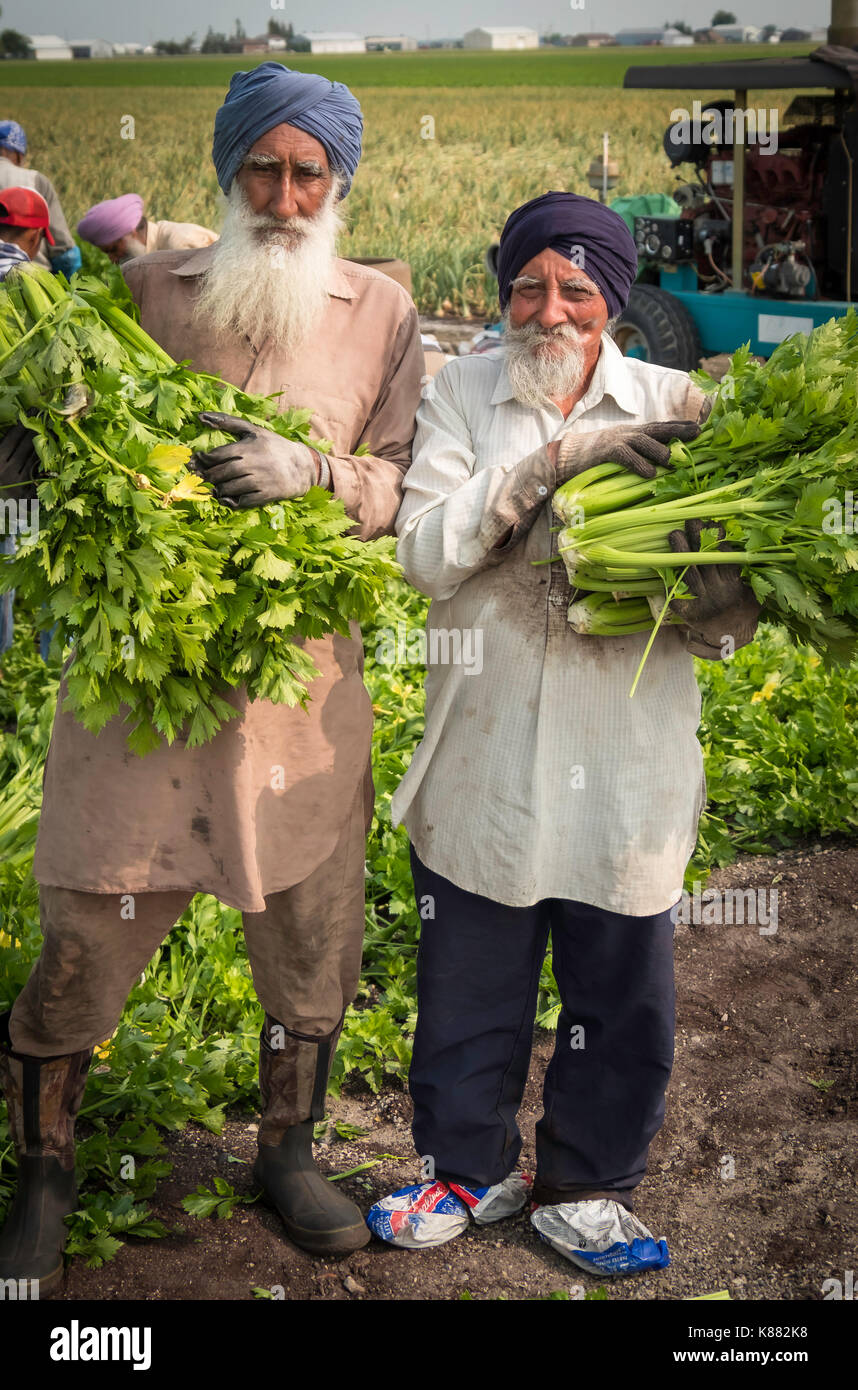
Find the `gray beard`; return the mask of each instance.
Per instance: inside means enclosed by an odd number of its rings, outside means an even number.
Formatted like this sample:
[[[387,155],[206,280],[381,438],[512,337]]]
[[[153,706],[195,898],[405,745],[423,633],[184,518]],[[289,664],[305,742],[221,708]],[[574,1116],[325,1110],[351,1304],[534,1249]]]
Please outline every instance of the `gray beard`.
[[[271,337],[279,349],[291,355],[307,342],[327,308],[329,278],[336,256],[336,242],[344,223],[336,208],[338,183],[336,179],[325,202],[315,217],[282,219],[252,212],[238,184],[234,182],[226,199],[227,209],[220,238],[214,245],[212,263],[204,275],[194,310],[195,319],[204,319],[219,338],[245,334],[258,349],[266,337]]]
[[[542,407],[554,399],[563,400],[574,394],[583,381],[585,374],[585,357],[578,330],[572,324],[565,324],[547,332],[539,325],[530,323],[517,328],[510,324],[508,306],[503,315],[505,331],[504,346],[508,377],[515,399],[526,405]],[[538,344],[549,340],[562,342],[565,348],[562,354],[536,353]]]

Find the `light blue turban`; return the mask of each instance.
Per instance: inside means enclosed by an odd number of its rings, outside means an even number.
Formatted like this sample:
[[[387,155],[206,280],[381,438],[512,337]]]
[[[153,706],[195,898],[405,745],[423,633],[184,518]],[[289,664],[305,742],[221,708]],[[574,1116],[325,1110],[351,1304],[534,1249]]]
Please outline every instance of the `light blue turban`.
[[[282,122],[296,126],[319,141],[325,149],[330,167],[340,172],[346,182],[342,197],[348,192],[361,155],[362,113],[356,98],[344,84],[332,81],[320,75],[291,70],[281,63],[266,61],[250,71],[233,73],[225,101],[216,114],[212,155],[220,187],[226,194],[248,151],[261,136]]]

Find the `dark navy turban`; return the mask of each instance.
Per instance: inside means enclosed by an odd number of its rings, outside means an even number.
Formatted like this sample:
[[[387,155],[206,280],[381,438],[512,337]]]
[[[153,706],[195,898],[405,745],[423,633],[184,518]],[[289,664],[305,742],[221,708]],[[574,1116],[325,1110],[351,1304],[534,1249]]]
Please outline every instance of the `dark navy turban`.
[[[348,191],[360,159],[363,119],[359,103],[345,85],[314,74],[291,70],[282,64],[268,61],[249,71],[233,74],[225,101],[216,114],[212,155],[220,187],[226,194],[250,147],[264,134],[279,124],[286,123],[297,127],[318,140],[325,149],[331,169],[339,172],[344,178],[344,196]]]
[[[503,310],[509,301],[511,283],[529,261],[547,249],[555,250],[566,257],[597,285],[605,301],[611,319],[625,308],[638,269],[635,242],[624,220],[615,212],[591,198],[567,192],[551,191],[517,208],[509,217],[501,234],[497,263],[500,303]]]

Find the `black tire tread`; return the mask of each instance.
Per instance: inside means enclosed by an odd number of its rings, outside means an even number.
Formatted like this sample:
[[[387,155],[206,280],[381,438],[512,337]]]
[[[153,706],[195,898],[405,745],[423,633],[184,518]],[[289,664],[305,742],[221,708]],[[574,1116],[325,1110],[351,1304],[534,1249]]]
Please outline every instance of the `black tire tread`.
[[[695,323],[683,304],[668,292],[656,286],[637,284],[632,286],[628,306],[621,316],[618,325],[629,323],[645,334],[650,344],[650,360],[656,364],[684,371],[697,369],[701,354],[701,344]]]

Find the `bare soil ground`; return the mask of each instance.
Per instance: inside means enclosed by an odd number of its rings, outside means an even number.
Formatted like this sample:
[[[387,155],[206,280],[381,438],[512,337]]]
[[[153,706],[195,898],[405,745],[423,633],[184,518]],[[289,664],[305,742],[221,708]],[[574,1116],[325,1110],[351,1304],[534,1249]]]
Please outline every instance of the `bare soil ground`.
[[[828,843],[770,857],[749,858],[713,875],[710,887],[778,887],[778,931],[766,936],[757,925],[678,925],[676,939],[678,1011],[676,1062],[668,1093],[666,1123],[652,1146],[648,1176],[636,1194],[637,1213],[656,1237],[666,1237],[673,1261],[666,1271],[606,1282],[611,1300],[676,1300],[726,1289],[731,1299],[821,1300],[823,1281],[858,1269],[858,1069],[855,936],[858,919],[858,846]],[[342,1260],[318,1260],[291,1245],[275,1214],[258,1205],[238,1208],[230,1220],[195,1220],[179,1206],[182,1196],[223,1173],[239,1191],[249,1191],[257,1116],[235,1116],[219,1137],[193,1126],[168,1140],[175,1167],[149,1204],[157,1216],[184,1232],[156,1242],[130,1242],[103,1269],[89,1270],[77,1259],[68,1269],[60,1299],[248,1300],[253,1287],[281,1286],[286,1300],[457,1300],[466,1292],[475,1299],[535,1300],[577,1284],[591,1290],[600,1284],[539,1241],[525,1213],[490,1227],[473,1227],[448,1245],[421,1252],[400,1251],[377,1242]],[[409,1131],[410,1101],[406,1091],[389,1086],[379,1097],[353,1090],[331,1104],[330,1115],[370,1131],[358,1141],[329,1140],[318,1145],[319,1166],[331,1175],[385,1154],[398,1155],[341,1184],[362,1208],[419,1176]],[[533,1171],[533,1127],[541,1111],[541,1081],[554,1037],[537,1032],[521,1123],[525,1144],[521,1166]]]

